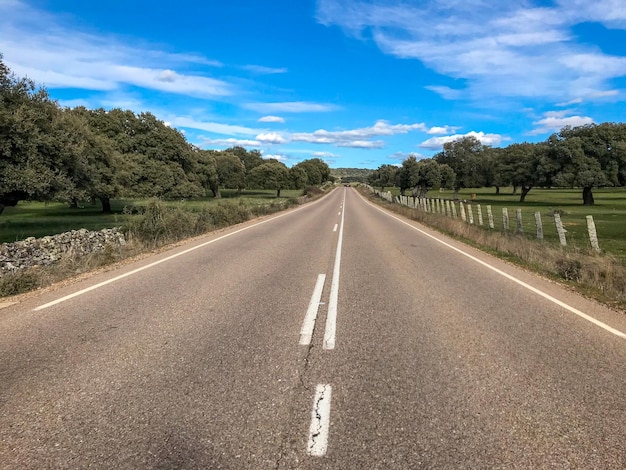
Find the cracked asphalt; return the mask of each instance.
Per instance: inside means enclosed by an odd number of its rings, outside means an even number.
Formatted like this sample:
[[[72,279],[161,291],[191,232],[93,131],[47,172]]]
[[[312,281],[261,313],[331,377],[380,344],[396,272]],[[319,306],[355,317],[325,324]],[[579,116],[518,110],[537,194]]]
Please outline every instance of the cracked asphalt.
[[[626,341],[583,319],[371,207],[351,188],[341,188],[321,200],[256,226],[257,220],[194,240],[164,252],[73,283],[20,298],[17,303],[0,309],[0,469],[366,469],[461,468],[626,468]],[[625,333],[626,318],[556,285],[421,227],[432,234],[540,290]],[[344,195],[346,203],[334,350],[322,349],[338,233],[333,230]],[[319,383],[332,386],[327,447],[323,456],[309,455],[310,431],[323,421],[313,400]],[[300,329],[319,274],[327,274],[311,345],[299,346]],[[216,241],[150,268],[39,311],[34,308],[211,240]]]

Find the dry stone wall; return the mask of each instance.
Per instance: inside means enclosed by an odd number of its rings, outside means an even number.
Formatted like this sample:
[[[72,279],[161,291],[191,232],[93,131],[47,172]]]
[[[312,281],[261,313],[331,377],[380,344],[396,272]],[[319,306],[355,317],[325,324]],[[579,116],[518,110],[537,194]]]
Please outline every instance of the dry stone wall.
[[[123,233],[116,228],[97,231],[90,231],[82,229],[51,236],[40,238],[31,237],[17,242],[0,244],[0,276],[30,267],[51,265],[67,255],[82,255],[103,251],[107,245],[118,246],[126,244]]]

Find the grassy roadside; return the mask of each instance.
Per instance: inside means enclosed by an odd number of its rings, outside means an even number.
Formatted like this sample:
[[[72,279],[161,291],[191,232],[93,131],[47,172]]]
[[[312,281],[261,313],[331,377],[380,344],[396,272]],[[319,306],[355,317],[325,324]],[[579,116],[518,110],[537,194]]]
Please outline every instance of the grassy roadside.
[[[135,212],[148,204],[150,199],[139,200],[120,199],[111,201],[113,214],[103,214],[99,201],[94,204],[84,203],[77,208],[70,208],[67,203],[55,202],[49,203],[22,201],[15,207],[7,207],[0,216],[0,243],[9,243],[31,237],[39,238],[48,235],[52,235],[82,228],[90,230],[99,230],[123,225],[125,220],[125,209],[136,209]],[[280,198],[276,198],[274,190],[244,190],[239,196],[235,190],[222,190],[222,199],[204,198],[195,200],[175,201],[162,201],[162,205],[174,207],[182,206],[190,210],[200,210],[204,207],[236,202],[254,210],[255,207],[285,204],[290,200],[302,196],[302,190],[282,190]]]
[[[365,189],[361,189],[362,193],[373,202],[413,220],[417,221],[471,245],[564,284],[584,295],[590,297],[626,313],[626,263],[619,257],[609,252],[595,253],[584,243],[572,243],[566,247],[562,247],[556,242],[548,240],[539,241],[529,236],[520,235],[510,232],[504,232],[500,229],[490,230],[441,215],[427,213],[396,204],[391,203],[377,197]],[[625,237],[626,229],[621,236]]]
[[[119,261],[146,253],[172,243],[232,225],[287,209],[301,203],[302,191],[293,191],[280,198],[271,197],[267,192],[256,192],[248,197],[226,197],[220,200],[163,202],[159,200],[130,201],[116,201],[113,216],[96,213],[97,208],[70,209],[65,205],[50,207],[41,204],[27,205],[22,215],[22,230],[29,227],[28,236],[39,236],[31,229],[38,228],[42,236],[84,227],[94,231],[121,225],[127,241],[126,245],[117,247],[107,246],[103,252],[80,256],[69,255],[53,265],[25,269],[0,277],[0,297],[12,296],[49,285]],[[324,194],[322,190],[310,188],[306,200],[312,200]],[[49,210],[42,216],[44,209]]]

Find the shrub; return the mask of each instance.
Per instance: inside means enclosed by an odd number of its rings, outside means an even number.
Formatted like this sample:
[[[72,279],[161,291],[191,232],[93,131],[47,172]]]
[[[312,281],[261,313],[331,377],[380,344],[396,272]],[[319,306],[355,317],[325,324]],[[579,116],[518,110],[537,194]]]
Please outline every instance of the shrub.
[[[36,289],[39,285],[39,278],[33,270],[29,270],[27,271],[19,271],[0,277],[0,297],[16,295]]]

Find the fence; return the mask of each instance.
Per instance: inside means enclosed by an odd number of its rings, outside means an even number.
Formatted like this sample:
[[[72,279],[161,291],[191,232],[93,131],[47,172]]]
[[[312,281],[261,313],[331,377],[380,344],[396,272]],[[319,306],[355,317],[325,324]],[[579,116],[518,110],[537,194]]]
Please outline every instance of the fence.
[[[500,230],[504,232],[530,235],[531,231],[537,239],[552,238],[558,238],[559,243],[563,246],[567,246],[568,236],[559,212],[553,211],[547,214],[543,214],[539,211],[534,212],[531,217],[520,209],[516,209],[511,215],[507,207],[501,208],[501,219],[493,210],[491,205],[483,206],[467,200],[456,201],[448,199],[434,198],[422,198],[410,196],[393,196],[391,192],[381,192],[369,187],[374,193],[390,202],[399,204],[424,212],[462,220],[463,222],[492,230]],[[592,249],[599,252],[600,248],[595,224],[592,215],[586,216],[587,236]],[[514,220],[509,219],[513,214]],[[549,226],[554,227],[548,231]]]

